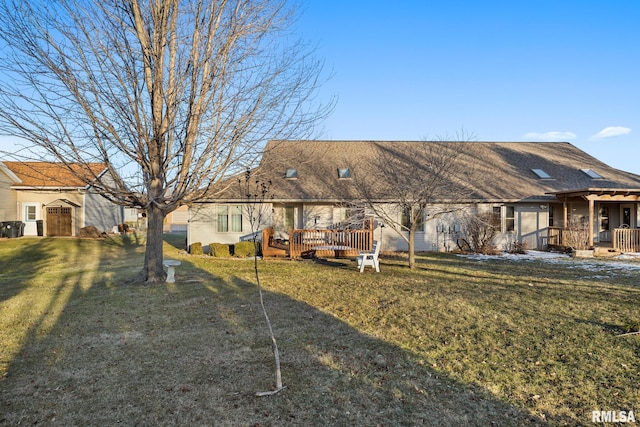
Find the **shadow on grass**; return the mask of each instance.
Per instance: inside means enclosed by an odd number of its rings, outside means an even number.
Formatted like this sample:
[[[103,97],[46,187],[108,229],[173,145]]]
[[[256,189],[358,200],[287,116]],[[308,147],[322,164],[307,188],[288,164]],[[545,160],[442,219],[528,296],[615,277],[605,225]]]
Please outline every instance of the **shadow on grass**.
[[[15,239],[4,239],[0,240],[0,302],[8,300],[22,291],[28,286],[27,283],[40,272],[44,270],[51,257],[49,251],[51,250],[45,239],[21,238]]]
[[[122,286],[113,281],[114,260],[105,255],[92,278],[91,272],[66,271],[50,288],[49,302],[38,320],[31,325],[18,354],[13,357],[7,375],[0,380],[0,424],[125,425],[323,425],[538,425],[525,411],[497,399],[478,386],[462,384],[423,365],[407,351],[358,331],[344,322],[313,307],[281,293],[265,293],[266,302],[280,349],[285,391],[269,398],[256,398],[253,393],[273,388],[273,358],[250,264],[242,260],[216,264],[216,275],[202,269],[185,257],[178,273],[178,283],[161,286]],[[130,263],[118,266],[117,276],[142,258],[129,252]],[[280,280],[297,280],[288,276]]]
[[[164,233],[163,237],[165,242],[172,246],[174,248],[180,250],[187,250],[187,238],[186,233],[182,232],[171,232],[169,233]]]

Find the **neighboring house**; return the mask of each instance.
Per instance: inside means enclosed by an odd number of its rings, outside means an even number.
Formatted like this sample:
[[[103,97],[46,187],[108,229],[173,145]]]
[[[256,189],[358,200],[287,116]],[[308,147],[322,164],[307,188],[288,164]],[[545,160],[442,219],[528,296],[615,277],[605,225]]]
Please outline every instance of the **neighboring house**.
[[[187,205],[183,205],[167,215],[165,219],[164,228],[163,226],[165,232],[187,232],[188,216],[189,214]]]
[[[40,231],[45,236],[77,236],[81,227],[94,226],[101,231],[110,231],[119,224],[126,222],[131,210],[115,205],[91,190],[91,186],[84,183],[79,179],[63,163],[43,162],[15,162],[5,161],[0,163],[0,221],[20,221],[25,224],[24,235],[38,235]],[[107,172],[105,165],[100,163],[89,164],[91,176],[101,176]],[[42,229],[38,231],[38,225],[41,221]],[[79,168],[76,164],[71,168]]]
[[[500,219],[500,232],[494,243],[503,249],[512,242],[526,243],[529,249],[546,249],[550,243],[561,244],[561,231],[571,223],[583,223],[591,245],[611,245],[614,228],[636,229],[639,225],[640,176],[615,169],[566,142],[468,142],[459,161],[468,166],[468,174],[464,175],[465,199],[455,201],[458,208],[456,212],[430,220],[416,236],[415,247],[416,251],[453,250],[457,239],[466,236],[459,217],[464,213],[493,213]],[[290,229],[322,229],[339,227],[349,216],[350,202],[357,201],[358,195],[355,176],[374,176],[373,158],[383,151],[389,155],[402,156],[406,165],[417,173],[429,174],[429,165],[420,164],[410,155],[412,146],[431,142],[321,141],[269,141],[260,164],[253,172],[260,180],[271,183],[265,204],[266,220],[261,227],[274,226],[274,238],[287,239]],[[244,195],[238,186],[231,185],[208,201],[191,207],[188,228],[188,243],[233,243],[250,237],[251,228],[248,220]],[[407,244],[393,231],[378,222],[373,235],[383,243],[382,250],[407,250]],[[393,205],[392,198],[378,202]],[[634,237],[640,244],[640,233]],[[451,200],[440,200],[441,205]]]

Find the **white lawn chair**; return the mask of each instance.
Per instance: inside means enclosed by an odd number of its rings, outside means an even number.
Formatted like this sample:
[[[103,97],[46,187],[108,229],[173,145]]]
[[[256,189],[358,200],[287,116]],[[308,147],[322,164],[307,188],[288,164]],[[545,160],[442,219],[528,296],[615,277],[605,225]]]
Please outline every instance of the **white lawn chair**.
[[[378,256],[379,258],[380,246],[379,241],[374,240],[372,250],[369,252],[360,252],[360,255],[356,257],[356,260],[361,274],[364,270],[365,266],[369,265],[373,268],[375,268],[376,272],[380,272],[379,263]]]

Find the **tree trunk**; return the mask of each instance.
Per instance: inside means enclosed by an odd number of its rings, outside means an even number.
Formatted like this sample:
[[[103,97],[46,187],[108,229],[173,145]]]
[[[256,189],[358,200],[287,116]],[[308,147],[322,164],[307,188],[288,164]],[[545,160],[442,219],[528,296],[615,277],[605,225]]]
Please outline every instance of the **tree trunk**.
[[[415,266],[415,230],[410,228],[409,233],[408,243],[409,261],[409,268],[414,270]]]
[[[145,253],[145,258],[143,276],[145,283],[160,283],[165,281],[166,277],[163,266],[163,226],[165,215],[162,210],[151,204],[147,210],[147,237]]]

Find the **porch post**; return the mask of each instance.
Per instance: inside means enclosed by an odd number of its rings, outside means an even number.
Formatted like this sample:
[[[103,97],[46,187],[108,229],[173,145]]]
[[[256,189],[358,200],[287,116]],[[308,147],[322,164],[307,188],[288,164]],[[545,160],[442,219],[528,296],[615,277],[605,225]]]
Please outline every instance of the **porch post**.
[[[566,231],[569,225],[568,222],[568,208],[567,199],[565,195],[563,202],[563,229],[561,230],[560,245],[564,246],[565,242],[565,229]]]
[[[593,247],[594,241],[594,211],[595,213],[594,204],[595,204],[593,199],[589,198],[588,200],[589,206],[589,248]]]

